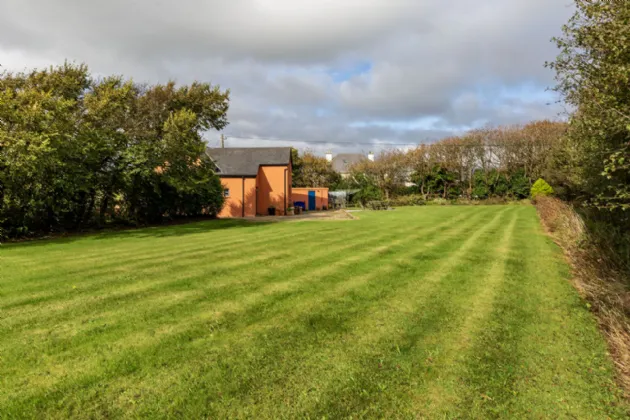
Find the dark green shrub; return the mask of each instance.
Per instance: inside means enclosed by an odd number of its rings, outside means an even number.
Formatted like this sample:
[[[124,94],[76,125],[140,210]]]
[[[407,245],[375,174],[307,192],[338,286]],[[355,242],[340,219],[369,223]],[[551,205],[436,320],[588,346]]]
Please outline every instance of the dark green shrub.
[[[495,169],[491,169],[488,174],[488,182],[490,189],[490,196],[496,196],[503,197],[507,195],[510,187],[505,173],[500,172]]]
[[[512,175],[510,179],[509,193],[512,197],[520,199],[527,198],[530,193],[529,181],[525,174],[524,170],[519,170]]]
[[[372,210],[388,210],[390,206],[390,202],[388,201],[371,201],[367,203],[367,207]]]
[[[474,173],[473,181],[472,198],[477,199],[485,199],[490,195],[490,191],[486,182],[485,175],[480,169]]]
[[[408,186],[410,187],[405,186],[397,188],[393,193],[394,196],[398,197],[403,196],[414,195],[419,193],[419,187],[414,185],[415,186]]]
[[[410,206],[419,206],[426,205],[426,201],[422,195],[418,194],[414,194],[410,195],[400,196],[390,200],[390,205],[395,207]]]
[[[362,187],[353,197],[353,204],[359,204],[365,206],[368,202],[373,201],[378,201],[383,198],[383,194],[381,190],[377,187],[371,184],[367,184]]]
[[[426,201],[426,205],[441,205],[439,206],[447,205],[451,204],[451,201],[448,200],[440,197],[439,197]]]
[[[456,199],[460,197],[464,192],[461,187],[460,183],[456,183],[448,186],[447,191],[447,198],[452,199]]]

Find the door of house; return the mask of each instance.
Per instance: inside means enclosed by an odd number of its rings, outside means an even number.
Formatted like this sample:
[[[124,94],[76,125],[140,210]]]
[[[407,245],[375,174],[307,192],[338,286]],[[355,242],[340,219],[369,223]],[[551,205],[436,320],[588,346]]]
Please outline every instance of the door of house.
[[[315,210],[316,208],[316,192],[314,191],[309,191],[308,194],[308,210],[311,211]]]

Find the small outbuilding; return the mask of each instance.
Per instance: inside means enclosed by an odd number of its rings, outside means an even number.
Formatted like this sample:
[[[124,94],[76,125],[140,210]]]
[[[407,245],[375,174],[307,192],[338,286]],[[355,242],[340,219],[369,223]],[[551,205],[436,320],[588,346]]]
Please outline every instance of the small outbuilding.
[[[320,210],[329,208],[328,195],[329,188],[292,188],[292,197],[294,206],[297,206],[303,203],[305,210],[313,211]]]

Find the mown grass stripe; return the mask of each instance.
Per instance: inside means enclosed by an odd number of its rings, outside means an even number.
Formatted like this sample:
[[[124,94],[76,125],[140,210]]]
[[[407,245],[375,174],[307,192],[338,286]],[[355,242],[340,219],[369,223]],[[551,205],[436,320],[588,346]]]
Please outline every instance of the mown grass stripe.
[[[167,265],[138,269],[128,283],[112,284],[119,279],[113,271],[93,281],[101,284],[79,297],[87,301],[60,322],[45,304],[0,311],[0,330],[28,309],[34,317],[16,334],[0,339],[0,417],[94,418],[117,417],[179,418],[414,417],[539,417],[543,416],[620,417],[613,405],[621,403],[611,387],[612,371],[600,370],[605,348],[590,315],[562,277],[562,261],[544,257],[554,254],[543,240],[532,207],[477,207],[403,208],[392,212],[365,212],[359,220],[337,223],[315,222],[292,227],[289,223],[248,228],[217,222],[227,229],[209,230],[213,223],[189,228],[168,228],[110,237],[94,245],[89,238],[32,247],[13,246],[1,250],[0,285],[0,298],[22,299],[28,294],[17,290],[39,284],[34,293],[55,293],[58,287],[73,283],[62,267],[67,257],[76,259],[67,266],[80,267],[78,258],[103,249],[102,263],[132,264],[143,253],[171,261]],[[267,250],[264,241],[249,248],[249,255],[270,265],[248,265],[236,273],[218,270],[217,261],[196,254],[221,242],[251,240],[250,233],[270,237]],[[488,290],[483,277],[497,271],[501,256],[494,253],[516,211],[518,216],[505,266],[505,279],[494,291]],[[452,392],[462,393],[453,411],[449,397],[439,406],[424,403],[423,390],[440,392],[441,377],[462,377],[461,390]],[[311,248],[304,241],[298,248],[275,243],[279,230],[284,235],[301,232],[323,246]],[[485,344],[500,373],[483,377],[486,367],[471,370]],[[59,279],[20,269],[20,260],[35,268],[38,262],[57,259],[62,269],[46,271]],[[90,308],[89,299],[125,291],[135,292]],[[229,267],[242,262],[235,250],[218,252]],[[501,349],[519,349],[510,359],[484,339],[499,340]],[[78,294],[62,297],[51,306],[76,305]],[[500,383],[506,383],[517,395],[494,394]],[[492,400],[479,399],[479,388],[490,389]],[[471,247],[461,252],[461,247],[484,226]],[[264,260],[276,252],[288,255],[283,260]],[[488,307],[476,301],[479,297],[494,298]],[[458,359],[460,368],[439,369]],[[528,315],[519,320],[515,305]],[[508,294],[520,287],[517,298]],[[458,340],[473,339],[461,347]],[[423,360],[432,355],[432,365]],[[117,253],[124,249],[137,254]]]
[[[389,235],[394,236],[401,232],[395,232],[397,231],[391,232],[392,231],[388,232]],[[367,246],[370,244],[363,241],[362,246]],[[362,238],[358,236],[357,239],[358,240],[360,240]],[[379,238],[374,239],[378,242],[379,240]],[[349,246],[354,246],[354,244],[350,244]]]
[[[466,352],[472,344],[472,340],[483,330],[487,318],[492,310],[495,296],[505,276],[505,268],[506,260],[513,247],[512,243],[515,226],[522,209],[514,211],[511,219],[506,226],[493,253],[492,263],[487,272],[479,273],[474,284],[466,288],[469,296],[460,303],[464,316],[452,320],[448,328],[435,343],[435,347],[441,350],[429,360],[430,369],[417,364],[409,373],[419,375],[424,375],[424,381],[413,390],[413,412],[420,415],[427,412],[432,413],[441,413],[445,418],[457,411],[457,407],[461,403],[460,398],[464,393],[460,379],[462,375],[462,363],[466,358]]]
[[[251,330],[253,326],[255,329],[251,331],[254,332],[253,339],[259,340],[262,334],[267,337],[271,334],[275,335],[276,334],[284,335],[285,334],[291,334],[286,332],[278,331],[273,330],[273,327],[269,326],[265,326],[265,329],[262,331],[267,331],[266,333],[262,333],[258,331],[260,328],[260,323],[257,319],[257,322],[251,325],[248,329]],[[321,309],[322,307],[324,312],[329,310],[325,308],[330,308],[330,311],[335,306],[336,300],[334,299],[327,302],[324,302],[323,306],[317,304],[308,308],[301,307],[297,315],[301,317],[302,315],[318,308]],[[370,297],[363,294],[366,292],[369,293],[373,292],[372,288],[368,287],[366,288],[364,287],[365,292],[361,293],[359,294],[357,299],[363,302],[365,297]],[[289,318],[282,317],[282,323],[286,325],[290,325],[296,321],[292,321],[293,315]],[[253,347],[260,347],[265,348],[268,343],[268,339],[266,338]],[[361,312],[354,312],[349,314],[348,322],[355,317],[363,315]],[[309,338],[300,336],[295,337],[294,341],[301,342],[300,337],[307,343],[309,342]],[[378,274],[382,274],[386,272],[386,270],[379,270],[379,273],[370,276],[370,278],[377,278]],[[247,330],[244,330],[242,335],[248,337]],[[472,219],[467,222],[472,225],[476,220]],[[230,345],[231,351],[235,351],[234,344]],[[395,288],[387,291],[387,293],[391,293],[395,292]],[[368,302],[372,303],[377,301],[367,299]],[[452,237],[453,241],[456,242],[457,241],[457,237]],[[309,315],[309,319],[312,316],[317,317],[317,311],[315,315]],[[234,326],[228,324],[225,328],[232,327]],[[420,251],[414,250],[409,252],[413,252],[417,253]],[[361,284],[366,285],[366,281],[362,281]],[[255,311],[254,313],[260,314],[260,312]],[[223,327],[222,325],[220,331],[223,331]],[[378,296],[383,296],[381,292]],[[246,340],[249,342],[250,338]],[[260,356],[264,358],[266,356]],[[305,332],[308,333],[308,331]]]
[[[453,290],[443,286],[460,268],[466,270],[466,276],[459,281],[472,282],[476,275],[482,275],[487,262],[479,257],[472,268],[467,268],[472,254],[484,255],[483,248],[489,248],[495,233],[501,230],[500,223],[505,212],[501,212],[466,239],[449,260],[445,261],[435,270],[415,282],[410,283],[411,287],[399,290],[398,294],[381,306],[380,312],[363,318],[365,323],[357,326],[356,331],[370,331],[370,333],[348,339],[348,351],[341,350],[332,360],[334,371],[338,365],[342,367],[328,382],[319,385],[320,392],[315,394],[317,403],[311,406],[307,412],[309,416],[317,417],[326,412],[334,412],[341,416],[347,416],[364,406],[368,410],[361,414],[369,416],[386,417],[407,411],[408,415],[412,415],[411,389],[414,381],[410,379],[411,373],[409,357],[418,340],[431,334],[441,334],[450,328],[451,319],[459,309],[455,300],[467,295],[468,286],[458,283],[457,293],[447,292]],[[389,375],[393,370],[400,381],[389,384],[390,388],[401,387],[408,389],[401,398],[395,398],[395,393],[381,387],[383,376]],[[377,411],[371,410],[368,401],[376,399],[380,401],[388,400],[388,404],[380,404]],[[352,347],[369,349],[356,355],[349,351]],[[399,326],[393,330],[390,325]],[[477,243],[483,238],[482,244]]]
[[[282,241],[304,236],[304,232],[293,232],[287,235],[268,235],[261,240],[250,243],[225,244],[223,245],[214,241],[208,244],[208,239],[200,246],[195,247],[198,243],[189,241],[175,245],[165,242],[161,248],[154,241],[150,246],[151,252],[147,252],[145,248],[134,248],[120,253],[114,252],[108,252],[98,256],[98,260],[103,262],[97,265],[92,264],[90,259],[79,258],[75,261],[79,264],[73,270],[69,270],[67,258],[49,267],[44,264],[38,265],[38,269],[31,272],[31,281],[37,281],[36,287],[56,283],[56,278],[45,279],[48,273],[63,270],[64,277],[75,275],[76,278],[92,277],[100,273],[110,274],[112,267],[124,266],[128,268],[129,262],[138,263],[152,260],[164,261],[177,259],[184,255],[196,252],[205,252],[217,256],[236,255],[243,250],[242,245],[246,244],[248,249],[252,245],[261,245],[260,249],[268,246],[270,240]],[[329,228],[321,232],[317,232],[316,235],[335,231]],[[160,258],[167,255],[169,258]],[[122,253],[125,258],[120,258]],[[24,281],[28,283],[28,279]]]
[[[64,272],[64,282],[72,281],[76,279],[65,279],[70,275],[75,274],[78,280],[88,277],[92,280],[99,275],[104,276],[111,275],[112,271],[110,268],[115,266],[122,267],[118,271],[125,272],[131,268],[138,269],[155,266],[155,260],[146,264],[138,263],[150,258],[140,248],[135,250],[128,259],[122,259],[112,258],[108,255],[105,256],[108,263],[95,267],[87,263],[88,269],[84,266],[74,272]],[[156,256],[168,255],[168,258],[162,258],[158,259],[162,265],[166,262],[181,260],[181,255],[185,255],[190,256],[192,253],[199,252],[193,255],[202,255],[205,253],[216,258],[217,263],[221,262],[223,258],[246,255],[248,252],[255,253],[264,249],[269,249],[269,241],[281,238],[271,237],[267,238],[267,242],[254,243],[259,246],[249,246],[243,247],[237,250],[232,249],[228,252],[224,249],[216,253],[210,251],[215,248],[206,246],[192,249],[187,248],[181,254],[173,252],[178,247],[171,247],[163,250]],[[52,285],[57,280],[38,277],[37,280],[39,287]],[[331,230],[324,230],[316,232],[314,236],[323,239],[323,236],[331,232]],[[301,234],[295,234],[290,237],[297,236]],[[138,254],[142,255],[142,258],[138,258]]]
[[[168,289],[179,280],[175,278],[157,282],[150,282],[149,286],[142,286],[139,290],[124,288],[119,292],[102,297],[95,301],[83,302],[78,298],[72,301],[82,302],[82,307],[86,312],[90,312],[101,307],[106,307],[113,302],[117,303],[117,309],[107,315],[115,315],[126,312],[128,308],[120,304],[131,304],[141,297],[148,304],[151,296],[156,294],[155,299],[159,303],[162,295],[156,293],[162,292],[177,291]],[[201,296],[193,296],[182,304],[188,305],[202,302],[206,304],[216,304],[226,299],[233,298],[240,292],[247,291],[254,293],[270,281],[277,280],[278,266],[262,272],[255,278],[250,278],[242,282],[235,282],[233,278],[227,279],[224,285],[213,284],[211,289],[204,288]],[[388,240],[400,234],[402,231],[388,231],[382,235],[374,237],[372,233],[356,236],[353,242],[343,239],[338,240],[339,243],[344,242],[345,246],[334,249],[335,251],[325,248],[316,253],[305,253],[305,258],[294,260],[286,260],[291,262],[285,266],[279,267],[282,270],[292,270],[297,266],[313,261],[328,265],[324,260],[330,256],[335,256],[339,251],[352,248],[356,249],[359,243],[364,247],[368,247],[373,243],[377,243],[383,240]],[[55,317],[50,317],[46,322],[52,326],[84,314],[77,311],[77,307],[66,307],[64,312]],[[148,316],[152,319],[168,312],[170,307],[162,305],[154,313],[142,314],[142,318]],[[203,267],[200,270],[204,275],[191,278],[188,273],[181,281],[192,281],[204,279],[207,273]],[[16,323],[16,318],[12,318],[12,323],[8,325],[14,334],[20,331],[20,324]],[[247,265],[258,263],[249,259]],[[299,280],[300,275],[289,281],[292,282]],[[221,297],[221,300],[212,299],[212,296]],[[38,312],[30,315],[36,317]],[[126,316],[125,321],[132,320]],[[368,241],[363,240],[370,237]],[[72,337],[76,337],[76,332]]]
[[[598,418],[627,418],[629,408],[614,396],[615,390],[608,374],[613,370],[602,342],[596,338],[595,323],[576,293],[557,271],[561,267],[566,268],[559,255],[549,251],[550,242],[543,236],[535,217],[518,219],[513,247],[506,260],[504,281],[496,294],[492,312],[487,318],[483,329],[477,334],[465,360],[465,369],[461,379],[464,386],[460,407],[467,407],[466,414],[479,417],[539,418],[549,416],[571,418],[580,418],[587,412],[597,413]],[[522,393],[535,390],[531,396],[524,399]],[[607,391],[607,397],[603,397],[602,390]],[[540,259],[543,254],[549,258]]]
[[[262,313],[262,308],[266,305],[262,304],[260,308],[250,308],[248,316],[243,317],[246,319],[250,319],[255,323],[244,325],[250,329],[255,327],[256,325],[261,323],[262,319],[269,319],[264,315],[272,315]],[[182,335],[192,337],[199,334],[203,335],[206,330],[203,328],[194,327],[193,329],[187,332],[185,331],[178,334],[178,335],[169,337],[168,342],[173,341],[178,341]],[[244,335],[244,331],[240,331],[230,324],[230,322],[238,322],[239,318],[238,314],[229,314],[231,321],[223,324],[222,325],[220,320],[208,320],[214,324],[221,325],[222,330],[228,329],[228,327],[233,327],[232,332],[238,332]],[[473,224],[475,222],[475,218],[470,218],[468,222],[469,224]],[[446,222],[447,225],[455,222],[454,219]],[[270,303],[278,302],[280,300],[276,299],[269,302]],[[94,380],[98,382],[100,379],[95,378]],[[295,306],[293,308],[294,313],[295,315]],[[400,245],[404,247],[404,243]],[[191,333],[195,335],[190,336]],[[264,309],[269,309],[268,307]]]
[[[89,287],[64,291],[42,298],[34,298],[23,303],[30,305],[37,305],[29,320],[42,310],[51,308],[45,308],[40,304],[65,298],[67,303],[62,308],[67,317],[77,315],[71,302],[75,302],[87,310],[91,311],[112,301],[120,305],[126,297],[133,299],[147,296],[142,294],[162,284],[171,284],[178,280],[191,280],[226,274],[238,270],[245,270],[266,261],[269,262],[260,273],[266,278],[277,273],[279,267],[271,263],[276,262],[291,261],[281,268],[285,270],[293,270],[310,261],[321,259],[345,249],[359,245],[351,243],[348,247],[348,239],[342,238],[327,242],[330,247],[323,248],[314,253],[309,250],[322,247],[316,242],[304,248],[304,253],[298,258],[287,258],[291,256],[286,252],[279,254],[273,249],[270,255],[263,254],[253,258],[226,263],[214,262],[209,265],[202,265],[195,270],[201,274],[191,275],[190,270],[184,271],[183,275],[160,282],[154,280],[151,271],[142,271],[139,275],[147,281],[139,281],[135,278],[123,277],[116,281],[108,281],[105,275],[103,282],[96,281],[92,277],[89,282]],[[108,289],[115,287],[119,289],[113,294],[99,295],[96,300],[92,299],[88,302],[83,301],[84,296],[89,295],[96,291],[105,292],[100,286],[104,282]],[[381,230],[370,232],[364,232],[354,238],[357,242],[370,237]],[[234,285],[234,277],[227,277],[223,283],[213,282],[213,285],[219,286],[223,284]],[[21,317],[12,317],[12,323],[7,325],[13,330],[19,328],[18,321]],[[23,316],[29,313],[22,306],[14,303],[16,309]],[[168,270],[179,267],[183,268],[191,263],[186,261],[179,265],[169,265]],[[134,290],[118,286],[126,283],[132,283]],[[250,277],[244,284],[244,286],[253,282],[258,279]],[[66,318],[52,318],[52,322],[58,323]],[[347,244],[337,249],[333,246],[342,243]],[[71,301],[66,300],[69,294],[74,295]],[[370,241],[364,242],[360,246],[368,246]],[[208,270],[218,265],[218,269]],[[199,266],[199,262],[195,261],[195,266]],[[395,230],[393,234],[402,233]],[[13,306],[7,305],[4,310]],[[146,282],[146,286],[138,287]],[[137,280],[133,283],[129,280]],[[386,233],[391,236],[392,232]],[[4,312],[11,315],[9,311]]]
[[[242,252],[246,254],[252,252],[250,253],[255,253],[260,251],[265,247],[263,247],[253,249],[245,248]],[[151,267],[151,265],[144,265],[139,267],[126,265],[125,267],[125,271],[128,271],[130,268],[143,269],[147,267]],[[28,302],[34,303],[38,303],[38,304],[42,302],[41,297],[34,297],[32,301]],[[94,288],[94,276],[90,276],[90,283]],[[336,241],[328,241],[328,245],[335,245]],[[103,276],[107,278],[107,274],[112,274],[108,272],[102,272]],[[217,259],[216,264],[221,264],[220,259]],[[122,281],[126,281],[129,279],[123,278]],[[112,284],[111,280],[107,284]],[[309,251],[307,248],[303,251]],[[117,286],[114,281],[113,285]],[[315,240],[314,242],[316,243],[319,241]],[[315,237],[315,239],[321,239],[316,237]],[[212,274],[218,274],[217,272]],[[85,274],[90,274],[89,272]],[[367,234],[370,232],[366,233]],[[173,267],[176,268],[178,267]],[[78,293],[73,293],[76,294]]]
[[[157,261],[165,262],[180,259],[187,253],[198,251],[210,253],[216,252],[218,262],[223,254],[232,251],[243,251],[243,246],[239,250],[225,246],[213,241],[209,243],[207,239],[201,247],[194,248],[195,243],[185,242],[177,244],[165,243],[161,247],[157,242],[150,243],[150,249],[159,248],[159,250],[147,253],[145,248],[137,248],[130,251],[122,258],[110,253],[103,253],[100,258],[103,263],[95,265],[89,261],[79,261],[78,267],[73,270],[68,270],[63,261],[42,270],[36,270],[30,276],[36,283],[32,286],[40,288],[44,286],[48,287],[58,283],[60,278],[63,281],[79,281],[85,278],[92,279],[97,276],[107,276],[114,272],[123,273],[130,268],[130,262],[134,263],[139,260],[138,256],[141,255],[150,260],[145,264],[137,268],[149,266]],[[253,253],[268,246],[270,239],[279,241],[304,237],[303,233],[293,233],[284,237],[270,235],[266,238],[267,242],[255,242],[260,248],[252,249]],[[48,276],[47,272],[62,270],[62,276]],[[325,228],[321,230],[322,234],[333,232],[332,228]],[[173,255],[179,248],[182,254]],[[235,252],[229,256],[239,256],[238,252]],[[26,278],[21,284],[29,284]],[[23,272],[21,266],[19,272]],[[150,261],[152,257],[155,261]]]
[[[349,248],[357,249],[363,247],[368,247],[374,242],[378,243],[384,239],[384,237],[374,237],[374,232],[370,232],[363,235],[357,235],[354,239],[358,242],[362,243],[359,245],[353,242],[348,243],[348,239],[342,239],[337,242],[346,242],[346,246],[343,247],[344,249]],[[387,234],[387,239],[398,236],[402,231],[389,231]],[[293,265],[300,265],[304,260],[300,260],[297,264],[294,260],[291,264],[289,268],[293,268]],[[313,258],[313,255],[307,253],[304,255],[307,255],[309,260],[317,260],[317,258]],[[431,229],[429,229],[425,232],[430,232],[439,228],[443,225],[439,225]],[[373,238],[373,240],[363,241],[363,238],[369,236]],[[456,222],[459,219],[455,219],[451,221],[447,221],[444,225]],[[327,253],[318,256],[323,256],[327,257],[328,255],[332,255],[332,253]],[[266,276],[272,279],[276,277],[273,276]],[[56,323],[61,320],[52,320]],[[351,261],[354,257],[346,260]],[[90,308],[93,308],[93,305],[90,305]],[[233,279],[229,281],[232,283]],[[338,251],[339,249],[335,250]]]
[[[119,234],[105,234],[97,236],[85,236],[72,239],[72,245],[75,241],[81,245],[82,251],[79,256],[73,257],[67,255],[64,250],[67,245],[66,240],[39,241],[35,243],[11,244],[3,246],[5,260],[20,259],[21,266],[29,264],[37,268],[47,267],[44,263],[64,261],[88,261],[92,258],[101,259],[104,253],[117,257],[126,256],[137,249],[139,245],[152,248],[164,246],[166,250],[172,249],[174,235],[163,237],[156,236],[165,229],[154,230],[150,228],[131,231],[121,239]],[[203,222],[198,226],[208,226],[203,230],[194,234],[181,234],[187,241],[178,245],[207,243],[209,233],[215,241],[207,249],[219,250],[236,245],[246,244],[253,240],[280,240],[307,232],[311,235],[326,231],[333,232],[342,229],[353,230],[352,226],[345,226],[353,220],[332,221],[328,223],[315,222],[283,223],[241,222],[235,226],[238,239],[225,241],[233,236],[235,231],[231,229],[215,229],[210,226],[220,223],[230,225],[232,221],[217,220],[209,222]],[[47,246],[49,251],[34,261],[31,255],[42,246]],[[443,215],[433,214],[418,221],[423,222],[429,222],[433,219],[440,219]],[[60,248],[58,251],[50,250],[50,246]],[[182,226],[174,226],[166,229],[179,229]],[[145,243],[146,238],[152,239],[149,245]],[[318,223],[317,229],[313,229],[313,223]],[[85,252],[93,247],[95,252]],[[196,241],[191,241],[191,237],[197,237]],[[183,226],[197,226],[197,223]]]

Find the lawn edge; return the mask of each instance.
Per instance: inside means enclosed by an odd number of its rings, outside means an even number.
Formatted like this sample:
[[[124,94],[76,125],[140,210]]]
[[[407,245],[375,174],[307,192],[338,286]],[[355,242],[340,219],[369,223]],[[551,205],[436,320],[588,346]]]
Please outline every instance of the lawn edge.
[[[630,318],[627,314],[630,306],[630,293],[623,283],[618,273],[606,266],[605,257],[600,250],[589,244],[582,219],[571,206],[555,198],[547,197],[537,201],[535,205],[543,231],[561,250],[563,258],[569,266],[571,275],[569,280],[595,318],[600,332],[604,338],[615,369],[615,381],[623,393],[624,398],[630,402]]]

